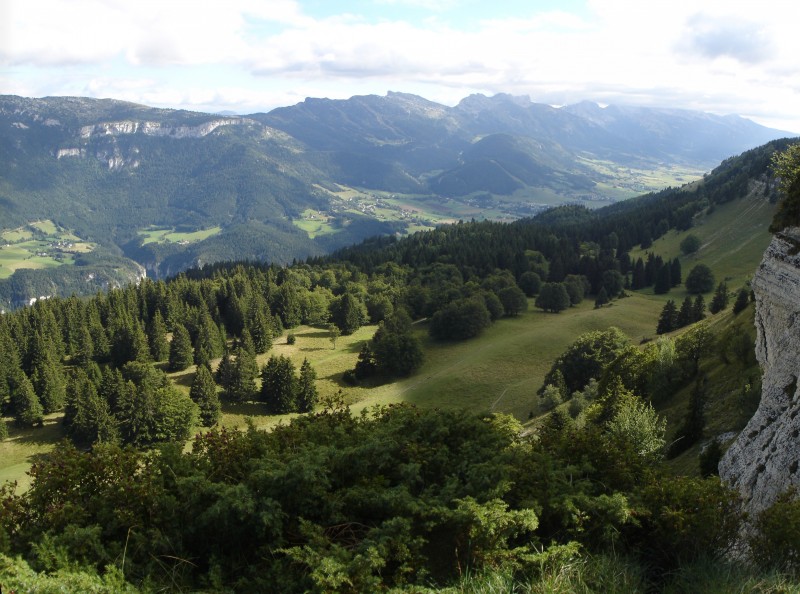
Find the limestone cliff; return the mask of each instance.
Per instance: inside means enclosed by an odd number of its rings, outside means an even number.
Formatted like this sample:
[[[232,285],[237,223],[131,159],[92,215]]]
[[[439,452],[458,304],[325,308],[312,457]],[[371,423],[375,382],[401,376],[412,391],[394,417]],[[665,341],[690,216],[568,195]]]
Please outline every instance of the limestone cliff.
[[[776,234],[764,255],[752,283],[756,298],[755,324],[757,328],[756,355],[763,371],[761,402],[756,413],[724,456],[720,464],[720,477],[741,492],[746,510],[752,514],[756,514],[774,502],[777,496],[791,486],[800,488],[800,394],[797,386],[800,373],[800,228],[795,227]]]

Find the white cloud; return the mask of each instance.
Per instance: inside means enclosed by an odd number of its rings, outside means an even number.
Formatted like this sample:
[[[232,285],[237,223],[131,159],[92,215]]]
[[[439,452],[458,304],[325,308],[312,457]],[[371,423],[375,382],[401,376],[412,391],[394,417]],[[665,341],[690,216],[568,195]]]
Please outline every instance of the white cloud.
[[[776,0],[764,0],[756,7],[750,2],[707,0],[700,11],[695,0],[587,0],[587,11],[575,14],[559,10],[527,14],[470,23],[470,27],[458,28],[435,17],[424,21],[372,19],[349,13],[327,18],[311,18],[297,0],[230,0],[223,5],[209,0],[189,2],[106,0],[4,0],[4,34],[0,40],[0,63],[20,74],[16,81],[5,72],[4,89],[62,95],[54,86],[107,94],[125,92],[125,98],[146,102],[159,97],[158,104],[197,105],[212,102],[269,107],[304,93],[346,97],[358,92],[423,90],[430,99],[452,102],[472,92],[508,92],[531,95],[537,101],[560,104],[584,99],[686,107],[718,112],[743,112],[764,121],[797,121],[792,128],[800,131],[799,103],[800,37],[795,32],[800,6]],[[457,0],[376,0],[392,4],[392,14],[401,14],[403,5],[433,10],[451,8]],[[65,82],[70,74],[83,80]]]

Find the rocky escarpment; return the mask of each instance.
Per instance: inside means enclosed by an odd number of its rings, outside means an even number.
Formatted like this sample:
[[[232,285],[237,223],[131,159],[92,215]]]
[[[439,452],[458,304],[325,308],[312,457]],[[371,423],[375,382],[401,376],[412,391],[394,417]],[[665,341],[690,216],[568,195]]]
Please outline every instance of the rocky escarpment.
[[[722,479],[740,491],[747,511],[754,515],[773,503],[777,496],[791,487],[800,488],[800,391],[797,386],[800,373],[800,228],[795,227],[776,234],[766,252],[753,280],[756,303],[755,321],[757,329],[756,356],[763,370],[762,395],[758,410],[722,459],[719,469]]]

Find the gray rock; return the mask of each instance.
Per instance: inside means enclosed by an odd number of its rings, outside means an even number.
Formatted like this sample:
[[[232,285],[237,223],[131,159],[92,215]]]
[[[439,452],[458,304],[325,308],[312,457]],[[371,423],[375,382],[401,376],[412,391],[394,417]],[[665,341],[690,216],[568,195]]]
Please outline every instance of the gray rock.
[[[756,355],[763,371],[761,400],[757,411],[720,462],[720,477],[741,492],[745,509],[753,517],[774,502],[779,494],[791,487],[800,487],[800,392],[797,387],[800,374],[800,228],[789,228],[775,235],[765,254],[752,282],[756,298],[755,322],[757,331]]]

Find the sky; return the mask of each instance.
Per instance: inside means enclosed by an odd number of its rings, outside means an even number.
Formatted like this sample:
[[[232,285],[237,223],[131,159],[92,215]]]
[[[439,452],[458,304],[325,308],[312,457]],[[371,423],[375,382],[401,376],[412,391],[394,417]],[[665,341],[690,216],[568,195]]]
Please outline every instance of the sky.
[[[413,93],[450,106],[472,93],[525,95],[538,104],[563,105],[587,100],[599,103],[694,109],[719,114],[738,114],[768,126],[800,134],[800,3],[795,0],[493,0],[31,0],[0,0],[0,93],[33,97],[70,95],[121,99],[153,106],[212,112],[256,113],[301,102],[308,97],[342,98],[393,91]]]

